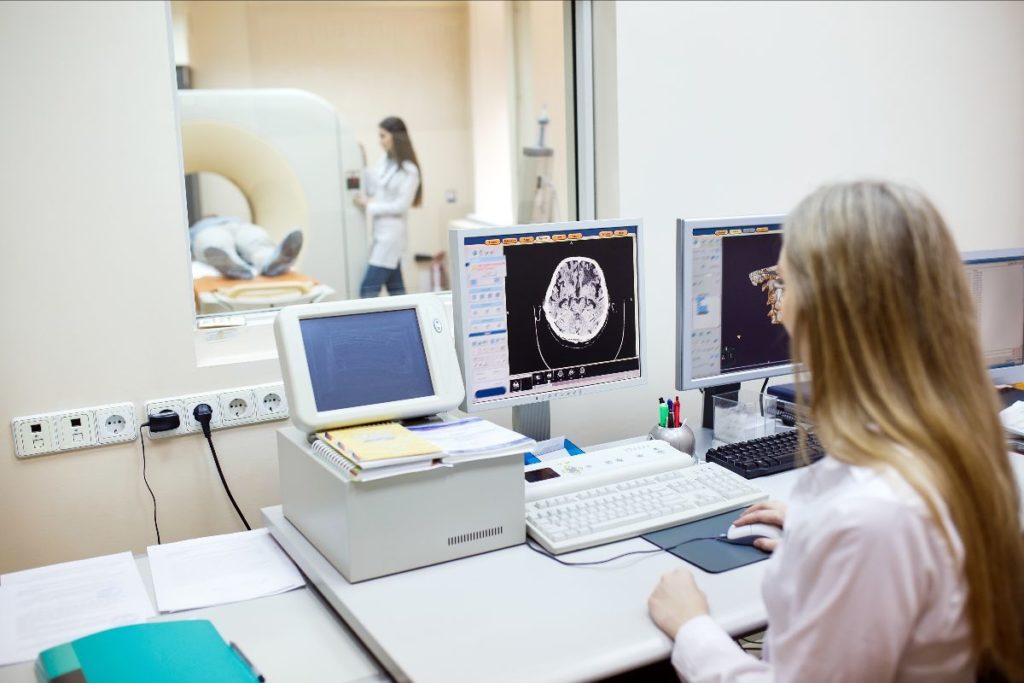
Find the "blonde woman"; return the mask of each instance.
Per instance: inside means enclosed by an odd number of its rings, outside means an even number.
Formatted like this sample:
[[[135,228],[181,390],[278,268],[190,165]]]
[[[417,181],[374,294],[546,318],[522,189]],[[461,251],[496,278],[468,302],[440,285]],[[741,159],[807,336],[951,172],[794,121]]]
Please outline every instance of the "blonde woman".
[[[785,528],[782,542],[761,542],[775,552],[766,569],[763,595],[769,623],[763,662],[744,653],[709,617],[706,601],[686,569],[664,576],[648,602],[652,618],[675,642],[671,662],[686,681],[939,682],[974,681],[978,674],[999,674],[1007,680],[1024,680],[1024,563],[1018,497],[998,416],[997,399],[985,372],[974,327],[975,313],[956,247],[939,213],[920,192],[888,183],[861,182],[824,187],[805,199],[788,218],[779,269],[784,289],[782,319],[791,336],[793,355],[808,369],[816,434],[830,455],[804,471],[787,505],[765,504],[748,509],[737,523],[769,522]]]

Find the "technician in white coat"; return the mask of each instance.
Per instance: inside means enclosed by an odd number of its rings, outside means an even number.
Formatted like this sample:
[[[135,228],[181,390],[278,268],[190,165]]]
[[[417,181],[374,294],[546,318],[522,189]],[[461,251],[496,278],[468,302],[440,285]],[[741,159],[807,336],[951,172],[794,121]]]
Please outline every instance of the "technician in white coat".
[[[954,241],[935,208],[919,191],[887,183],[863,182],[827,186],[808,197],[787,218],[778,274],[783,291],[782,320],[791,336],[793,355],[810,371],[810,408],[817,436],[829,455],[803,471],[786,507],[772,501],[747,510],[736,523],[769,523],[785,528],[781,542],[762,539],[756,545],[775,554],[767,563],[762,591],[769,624],[762,661],[745,654],[709,615],[708,604],[685,568],[664,576],[648,602],[653,620],[675,641],[671,661],[684,680],[694,683],[876,682],[927,683],[972,683],[976,680],[1024,681],[1024,547],[1018,514],[1018,497],[993,391],[979,345],[972,298]]]
[[[354,203],[364,209],[372,228],[372,240],[367,269],[360,287],[360,297],[377,297],[383,285],[391,296],[405,293],[400,261],[407,243],[407,215],[410,207],[420,206],[422,195],[421,175],[415,152],[405,124],[399,117],[387,117],[379,125],[379,139],[385,154],[374,167],[365,170],[363,181],[365,193],[355,196]]]

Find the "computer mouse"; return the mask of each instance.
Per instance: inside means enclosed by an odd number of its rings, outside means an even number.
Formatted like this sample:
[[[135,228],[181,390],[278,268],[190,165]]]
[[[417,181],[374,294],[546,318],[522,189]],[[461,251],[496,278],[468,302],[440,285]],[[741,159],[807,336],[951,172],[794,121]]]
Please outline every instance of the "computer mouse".
[[[744,545],[753,545],[754,541],[760,538],[766,538],[778,540],[782,538],[782,529],[774,525],[759,523],[740,526],[730,526],[723,540],[730,543]]]

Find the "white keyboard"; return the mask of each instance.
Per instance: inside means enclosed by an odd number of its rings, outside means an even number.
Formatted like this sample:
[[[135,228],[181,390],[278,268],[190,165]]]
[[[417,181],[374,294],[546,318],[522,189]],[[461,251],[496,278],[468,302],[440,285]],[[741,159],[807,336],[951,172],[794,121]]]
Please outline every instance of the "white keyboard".
[[[532,471],[546,473],[534,476],[527,486],[526,520],[528,533],[551,553],[557,554],[620,540],[741,508],[768,498],[768,494],[742,477],[714,464],[702,463],[686,466],[690,460],[662,442],[648,441],[531,466]]]

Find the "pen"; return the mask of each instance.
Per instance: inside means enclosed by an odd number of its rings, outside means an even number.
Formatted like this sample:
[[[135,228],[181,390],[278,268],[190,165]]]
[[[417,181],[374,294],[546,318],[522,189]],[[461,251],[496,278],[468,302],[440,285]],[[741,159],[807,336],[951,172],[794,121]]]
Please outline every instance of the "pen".
[[[668,407],[663,398],[659,398],[659,427],[667,427]]]
[[[668,413],[667,428],[675,428],[675,412],[673,400],[668,398],[667,403]]]
[[[680,415],[681,411],[680,400],[678,395],[676,395],[675,400],[675,423],[676,427],[682,427],[683,425],[680,421]]]

